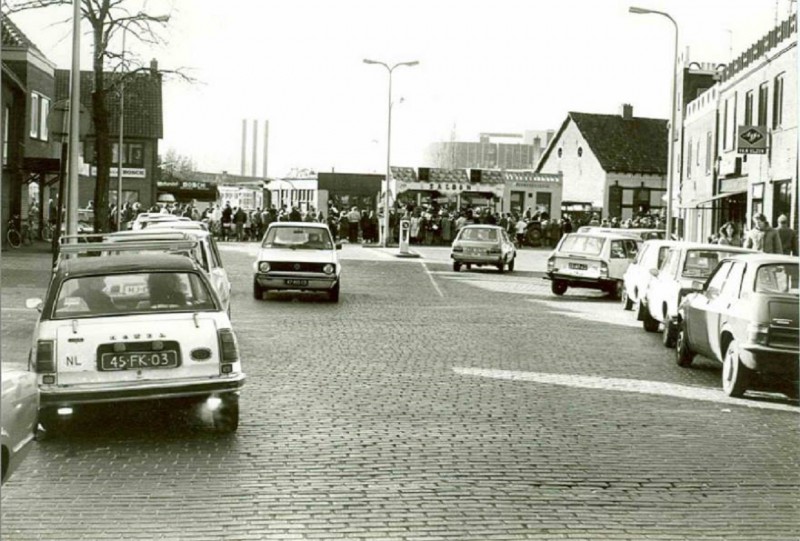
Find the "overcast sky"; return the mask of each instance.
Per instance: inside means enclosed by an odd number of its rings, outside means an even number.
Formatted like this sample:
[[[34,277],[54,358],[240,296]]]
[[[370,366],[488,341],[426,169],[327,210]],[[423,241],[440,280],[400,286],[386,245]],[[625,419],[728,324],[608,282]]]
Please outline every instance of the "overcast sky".
[[[339,172],[383,172],[386,164],[388,81],[386,68],[363,64],[364,57],[389,63],[416,60],[421,64],[393,71],[392,165],[423,166],[423,150],[430,142],[449,140],[453,131],[458,140],[477,141],[479,132],[517,132],[558,128],[569,111],[616,114],[621,103],[632,103],[635,116],[667,118],[669,114],[673,37],[672,24],[662,16],[628,14],[630,4],[668,12],[679,22],[681,51],[689,47],[692,61],[725,62],[765,34],[776,20],[788,17],[790,0],[282,0],[130,0],[131,10],[172,16],[164,33],[169,44],[152,49],[128,36],[127,50],[147,61],[154,56],[164,70],[185,69],[199,81],[195,85],[168,78],[164,84],[164,134],[160,153],[170,148],[193,159],[199,171],[240,173],[242,119],[259,119],[258,173],[261,177],[263,120],[270,120],[268,176],[281,176],[294,167]],[[52,24],[69,16],[70,8],[20,14],[13,19],[59,68],[70,68],[71,46],[68,24]],[[82,69],[90,69],[91,37],[85,33],[82,42]],[[252,148],[247,148],[247,174],[251,171]]]

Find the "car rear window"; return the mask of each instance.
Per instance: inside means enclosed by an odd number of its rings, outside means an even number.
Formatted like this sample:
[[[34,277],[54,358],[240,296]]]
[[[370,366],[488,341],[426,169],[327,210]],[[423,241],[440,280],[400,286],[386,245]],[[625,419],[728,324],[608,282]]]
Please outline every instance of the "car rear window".
[[[498,241],[498,230],[491,228],[464,228],[461,233],[460,240],[473,241]]]
[[[262,247],[269,248],[315,249],[322,249],[329,250],[333,249],[333,244],[329,233],[327,229],[315,227],[309,227],[295,226],[293,227],[274,227],[268,230],[262,243]]]
[[[67,279],[61,285],[53,312],[54,319],[125,315],[137,313],[146,313],[217,310],[213,297],[205,283],[197,274],[188,272],[152,272],[123,274],[84,276]]]
[[[716,267],[720,259],[727,255],[727,252],[721,252],[706,250],[688,250],[684,264],[682,275],[688,277],[696,277],[707,278]]]
[[[599,255],[603,248],[606,239],[602,237],[585,235],[568,235],[564,240],[559,251],[578,254],[593,255]]]
[[[756,273],[755,291],[758,293],[788,293],[798,296],[798,264],[771,264],[761,266]]]

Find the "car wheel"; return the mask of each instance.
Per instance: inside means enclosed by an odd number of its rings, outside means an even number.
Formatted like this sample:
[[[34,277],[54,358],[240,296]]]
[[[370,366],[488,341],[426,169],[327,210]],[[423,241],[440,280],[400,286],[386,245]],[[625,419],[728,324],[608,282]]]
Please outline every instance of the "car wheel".
[[[649,310],[645,307],[642,321],[644,330],[653,333],[658,331],[659,325],[659,321],[651,317]]]
[[[497,266],[499,273],[501,273],[501,274],[505,272],[505,262],[501,260],[501,261]]]
[[[551,284],[551,289],[552,293],[558,296],[562,296],[567,290],[567,285],[565,281],[559,280],[554,280]]]
[[[618,280],[609,287],[608,291],[611,297],[615,299],[621,299],[624,289],[624,285],[622,281]]]
[[[508,270],[509,272],[513,272],[515,267],[515,256],[509,261],[508,266]]]
[[[454,261],[453,264],[453,271],[455,272],[459,272],[461,268],[461,263],[457,261]]]
[[[722,383],[723,391],[727,396],[734,397],[742,397],[748,387],[750,376],[749,369],[741,363],[738,350],[739,346],[736,340],[731,340],[726,351],[723,363],[722,378]]]
[[[623,310],[629,311],[633,309],[633,302],[628,295],[627,288],[623,285],[620,297]]]
[[[676,362],[678,366],[686,368],[690,367],[693,361],[695,354],[689,347],[685,320],[682,320],[678,325],[678,329],[676,341]]]
[[[662,342],[664,346],[668,348],[672,348],[676,346],[676,327],[674,319],[667,317],[664,322],[662,336]]]
[[[265,291],[263,287],[258,284],[257,280],[254,279],[253,286],[253,294],[255,299],[257,300],[261,300],[263,299],[263,295]]]
[[[646,305],[643,300],[640,300],[637,304],[637,309],[636,320],[639,321],[644,321],[644,318],[647,311],[647,309]]]
[[[328,297],[330,301],[334,303],[338,303],[339,301],[340,285],[340,281],[337,282],[332,289],[328,291]]]
[[[471,270],[472,266],[472,265],[468,263],[467,265],[466,263],[466,268],[469,272]]]
[[[238,429],[239,421],[239,396],[232,393],[227,396],[223,396],[221,405],[212,413],[212,419],[214,430],[219,433],[230,433],[234,432]]]

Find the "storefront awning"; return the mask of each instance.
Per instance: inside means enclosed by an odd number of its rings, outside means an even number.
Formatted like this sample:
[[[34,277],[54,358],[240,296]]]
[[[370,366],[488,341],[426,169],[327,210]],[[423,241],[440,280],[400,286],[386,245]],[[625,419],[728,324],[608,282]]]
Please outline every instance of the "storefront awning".
[[[700,209],[705,208],[699,206],[706,203],[714,202],[721,199],[747,193],[747,190],[739,190],[735,191],[719,194],[709,198],[705,198],[693,201],[685,205],[682,205],[681,208],[686,209]]]

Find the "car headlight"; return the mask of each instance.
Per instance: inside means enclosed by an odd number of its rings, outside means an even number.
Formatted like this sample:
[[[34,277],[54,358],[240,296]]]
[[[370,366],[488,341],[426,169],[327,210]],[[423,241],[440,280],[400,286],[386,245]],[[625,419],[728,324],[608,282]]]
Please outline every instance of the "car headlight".
[[[268,272],[270,269],[270,264],[267,262],[259,262],[258,267],[259,272]]]
[[[323,272],[327,274],[333,274],[335,271],[335,265],[328,263],[330,264],[326,264],[323,268]]]

